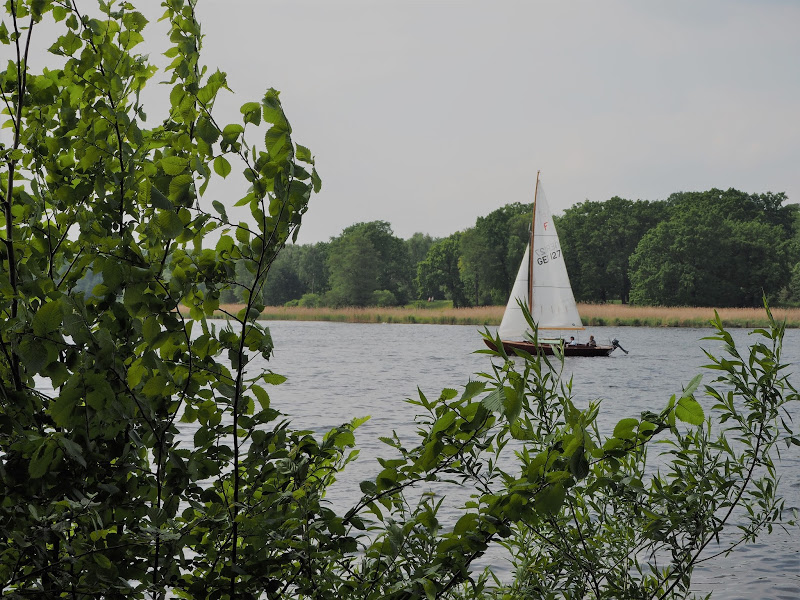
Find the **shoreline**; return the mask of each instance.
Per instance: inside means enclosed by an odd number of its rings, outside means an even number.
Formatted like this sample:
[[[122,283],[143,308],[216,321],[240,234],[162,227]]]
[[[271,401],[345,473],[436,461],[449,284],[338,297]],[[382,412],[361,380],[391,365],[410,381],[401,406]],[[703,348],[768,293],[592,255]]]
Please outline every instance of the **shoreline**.
[[[421,307],[315,308],[278,306],[265,308],[258,320],[285,321],[318,321],[364,323],[388,323],[496,326],[500,324],[505,306],[496,306],[461,308]],[[726,327],[737,328],[767,327],[766,313],[763,308],[659,307],[635,306],[616,304],[579,304],[578,308],[584,326],[704,327],[708,327],[716,309]],[[788,328],[800,328],[800,308],[771,308],[772,313],[777,321],[785,320]],[[222,305],[214,314],[222,319],[235,314],[244,306],[235,304]]]

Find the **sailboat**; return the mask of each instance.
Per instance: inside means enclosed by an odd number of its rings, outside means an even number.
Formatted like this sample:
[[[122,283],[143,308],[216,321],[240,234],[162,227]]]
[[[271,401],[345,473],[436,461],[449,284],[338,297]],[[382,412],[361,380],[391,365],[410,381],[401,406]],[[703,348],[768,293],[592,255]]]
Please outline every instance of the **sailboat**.
[[[560,347],[565,356],[607,356],[620,345],[615,339],[609,345],[572,344],[560,338],[533,338],[533,333],[525,317],[521,304],[527,307],[538,329],[538,336],[546,330],[575,331],[584,329],[575,301],[550,208],[541,186],[538,171],[533,205],[531,233],[498,333],[507,355],[518,349],[531,354],[554,354],[554,347]],[[485,343],[493,349],[497,349],[488,338]]]

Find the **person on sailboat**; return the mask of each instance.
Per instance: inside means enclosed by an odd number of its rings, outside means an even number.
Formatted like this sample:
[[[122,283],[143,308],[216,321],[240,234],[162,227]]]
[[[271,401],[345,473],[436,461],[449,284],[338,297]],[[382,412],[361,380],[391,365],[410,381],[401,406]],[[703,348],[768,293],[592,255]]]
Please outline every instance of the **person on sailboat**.
[[[587,345],[590,347],[596,347],[597,345],[597,344],[593,335],[590,335],[589,341]]]
[[[571,335],[570,340],[568,345],[571,346],[576,346],[577,344],[573,335],[572,337]]]

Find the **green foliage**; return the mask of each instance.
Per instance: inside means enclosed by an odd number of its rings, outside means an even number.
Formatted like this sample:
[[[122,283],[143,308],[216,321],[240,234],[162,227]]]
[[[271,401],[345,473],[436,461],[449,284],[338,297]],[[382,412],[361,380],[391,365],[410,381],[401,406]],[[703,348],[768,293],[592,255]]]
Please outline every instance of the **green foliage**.
[[[416,232],[404,242],[408,250],[410,264],[414,267],[424,260],[431,246],[439,240],[432,238],[430,235]]]
[[[424,260],[417,265],[417,277],[416,281],[420,299],[432,298],[439,299],[446,297],[452,300],[453,306],[457,308],[469,305],[466,295],[459,266],[460,260],[461,235],[456,233],[431,245]]]
[[[329,281],[331,287],[328,295],[333,306],[367,306],[370,302],[377,285],[377,280],[380,269],[380,259],[375,247],[366,232],[358,229],[343,236],[330,246],[327,263],[330,274]]]
[[[388,290],[375,290],[372,294],[370,305],[375,306],[382,307],[397,306],[398,302],[394,294]]]
[[[789,213],[779,207],[785,198],[782,194],[747,195],[734,190],[676,194],[670,198],[668,218],[649,231],[642,239],[630,260],[631,301],[640,304],[707,306],[757,306],[763,293],[775,298],[789,278],[786,239],[790,226]]]
[[[336,297],[340,297],[339,290],[335,290],[334,282],[340,284],[342,280],[349,277],[341,272],[352,269],[362,269],[364,259],[360,260],[350,254],[351,259],[342,260],[345,252],[340,246],[352,249],[350,240],[352,236],[368,241],[371,245],[373,255],[377,262],[373,285],[373,289],[388,290],[394,294],[399,304],[405,304],[412,295],[412,270],[407,243],[393,235],[390,224],[384,221],[372,221],[353,225],[344,229],[340,236],[331,240],[329,252],[328,266],[330,270],[331,289]],[[352,267],[349,262],[352,258],[356,261]],[[354,302],[344,302],[348,304],[361,305]]]
[[[157,69],[137,52],[147,21],[129,2],[99,3],[94,15],[79,13],[75,5],[36,0],[5,3],[2,27],[10,61],[0,75],[5,120],[14,140],[0,155],[3,244],[0,301],[4,324],[0,338],[0,442],[2,501],[0,508],[0,585],[6,595],[53,597],[60,595],[137,597],[245,595],[264,586],[243,575],[257,560],[253,523],[259,500],[276,480],[296,481],[290,472],[271,478],[255,451],[273,443],[278,454],[301,445],[320,463],[343,461],[339,432],[320,445],[276,424],[277,412],[270,408],[266,385],[280,382],[272,373],[244,374],[253,355],[269,356],[273,346],[268,331],[254,321],[266,276],[278,251],[295,233],[319,180],[309,150],[294,144],[276,90],[242,108],[243,123],[219,123],[213,109],[218,93],[227,89],[224,72],[211,72],[198,61],[202,38],[193,3],[173,0],[164,3],[170,42],[166,72],[170,109],[157,126],[147,126],[139,94]],[[214,176],[238,178],[247,186],[237,204],[250,210],[249,223],[231,224],[223,204],[203,197],[209,181]],[[206,323],[241,268],[253,276],[237,286],[246,307],[219,331]],[[27,54],[37,48],[51,52],[54,67],[37,75],[28,67]],[[193,446],[178,447],[177,432],[188,425],[196,428]],[[266,143],[262,150],[244,141],[258,124]],[[214,231],[214,249],[203,248],[202,239]],[[182,303],[192,310],[188,320],[175,310]]]
[[[291,300],[299,299],[304,293],[306,288],[303,285],[295,269],[282,258],[289,255],[284,251],[278,257],[271,267],[263,289],[263,304],[270,306],[277,306],[282,305]]]
[[[557,218],[556,222],[574,294],[577,301],[602,302],[617,300],[627,304],[630,295],[629,258],[646,232],[663,219],[666,212],[666,204],[662,202],[632,201],[614,197],[604,202],[586,201],[566,209],[563,216]]]
[[[328,244],[320,242],[316,244],[310,244],[298,247],[299,252],[299,256],[297,264],[297,272],[298,276],[305,287],[310,293],[316,294],[320,294],[328,288],[328,282],[329,274],[327,267]]]
[[[466,231],[461,236],[461,267],[464,279],[472,284],[475,304],[505,304],[511,291],[523,252],[528,240],[532,205],[517,203],[512,203],[495,210],[484,217],[479,217],[474,228]]]
[[[556,220],[573,289],[578,302],[631,302],[631,289],[635,287],[633,301],[639,304],[757,305],[764,290],[772,300],[787,303],[798,302],[790,271],[800,258],[800,209],[795,205],[780,206],[786,200],[783,194],[748,195],[734,190],[672,195],[668,201],[632,201],[614,197],[604,202],[586,201],[566,209]],[[363,230],[381,258],[373,289],[391,290],[400,303],[411,296],[419,298],[451,299],[456,306],[506,303],[510,283],[528,240],[530,225],[530,206],[512,203],[478,220],[476,226],[436,241],[418,232],[406,241],[395,239],[387,222],[360,223],[348,228],[330,243],[288,247],[278,260],[295,274],[303,289],[288,285],[294,299],[306,290],[325,295],[331,305],[351,303],[339,277],[337,293],[330,293],[328,250],[356,230]],[[253,276],[240,268],[236,281],[250,282]],[[348,269],[347,262],[338,261],[337,268]]]
[[[800,262],[797,262],[792,269],[788,286],[788,291],[789,297],[792,301],[800,303]]]
[[[297,301],[297,305],[302,307],[315,308],[321,306],[321,298],[318,294],[310,293],[305,294]]]
[[[526,443],[518,454],[522,467],[507,489],[519,489],[523,499],[516,502],[511,535],[503,542],[514,558],[516,580],[498,591],[497,598],[562,597],[591,598],[682,598],[689,592],[693,567],[713,556],[729,552],[778,520],[785,506],[776,492],[777,478],[773,459],[780,443],[800,445],[782,417],[788,403],[800,399],[780,364],[783,327],[770,318],[771,328],[756,332],[761,338],[742,356],[717,316],[712,340],[723,343],[728,356],[720,359],[709,354],[709,368],[719,375],[711,385],[702,386],[698,375],[659,412],[645,412],[638,418],[621,419],[607,439],[598,434],[596,404],[581,412],[569,400],[569,384],[562,384],[560,393],[553,379],[554,371],[543,369],[540,362],[525,361],[523,380],[528,387],[517,433],[511,425],[511,433]],[[697,398],[700,391],[714,403],[707,415]],[[665,449],[652,461],[648,447],[657,440]],[[723,531],[738,528],[739,534],[719,537]]]

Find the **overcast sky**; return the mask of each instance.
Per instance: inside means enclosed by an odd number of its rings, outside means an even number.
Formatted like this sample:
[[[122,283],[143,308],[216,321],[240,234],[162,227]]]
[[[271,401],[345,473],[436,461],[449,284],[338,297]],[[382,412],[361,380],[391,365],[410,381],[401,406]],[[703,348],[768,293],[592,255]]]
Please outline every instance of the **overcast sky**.
[[[582,200],[603,201],[615,195],[630,199],[665,199],[671,192],[733,187],[748,192],[785,191],[793,203],[800,199],[800,2],[718,0],[654,2],[626,1],[390,0],[203,0],[198,7],[205,37],[204,63],[227,72],[235,96],[218,103],[216,114],[224,123],[239,119],[238,105],[261,97],[268,87],[278,88],[297,141],[313,150],[324,185],[303,221],[299,243],[325,241],[356,221],[386,220],[403,239],[418,231],[441,237],[473,225],[476,218],[510,202],[531,202],[537,170],[541,170],[551,206],[556,213]],[[214,192],[222,201],[229,192],[216,186]],[[230,203],[241,193],[233,186]]]

